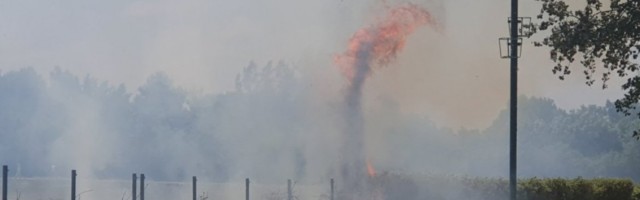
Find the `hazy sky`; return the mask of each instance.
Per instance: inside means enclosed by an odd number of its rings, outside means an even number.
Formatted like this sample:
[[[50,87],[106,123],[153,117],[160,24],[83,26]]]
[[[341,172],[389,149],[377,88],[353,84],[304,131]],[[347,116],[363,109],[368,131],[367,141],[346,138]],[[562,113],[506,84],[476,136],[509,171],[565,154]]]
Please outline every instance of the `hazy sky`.
[[[233,90],[235,76],[252,60],[262,65],[270,60],[284,60],[309,75],[317,91],[327,91],[327,95],[334,94],[342,88],[344,81],[332,63],[333,56],[344,51],[348,39],[356,30],[369,24],[382,12],[384,1],[350,0],[315,0],[311,1],[287,0],[253,1],[190,0],[172,1],[168,0],[110,1],[82,0],[6,0],[0,2],[0,70],[4,72],[25,67],[33,67],[43,74],[58,66],[81,76],[89,75],[116,84],[125,83],[132,92],[153,72],[164,71],[179,85],[189,90],[216,93]],[[390,101],[399,105],[405,112],[424,114],[441,125],[479,127],[486,127],[508,103],[509,62],[499,58],[497,38],[509,35],[506,20],[510,5],[504,0],[417,0],[412,2],[425,6],[442,22],[444,29],[438,32],[428,28],[422,29],[410,37],[405,50],[391,66],[376,72],[366,89],[365,106],[373,106]],[[576,69],[568,81],[559,81],[551,72],[551,66],[546,49],[533,47],[529,38],[525,43],[520,69],[520,94],[550,97],[561,107],[574,108],[583,104],[602,104],[606,99],[619,97],[622,93],[616,83],[603,92],[598,84],[592,88],[586,86],[580,70]],[[521,1],[521,14],[534,17],[539,9],[535,0]],[[399,2],[387,0],[388,5]]]

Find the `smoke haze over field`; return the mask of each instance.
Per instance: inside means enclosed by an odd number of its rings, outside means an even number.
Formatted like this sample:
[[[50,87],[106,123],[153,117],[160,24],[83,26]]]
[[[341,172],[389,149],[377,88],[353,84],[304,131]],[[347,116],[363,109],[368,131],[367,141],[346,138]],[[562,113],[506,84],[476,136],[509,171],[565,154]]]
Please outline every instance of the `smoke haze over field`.
[[[150,180],[183,181],[194,174],[205,180],[235,183],[247,177],[263,183],[281,183],[288,178],[304,182],[319,183],[340,175],[344,121],[344,86],[352,84],[335,65],[335,56],[343,53],[355,32],[379,21],[387,9],[410,1],[325,0],[221,1],[189,0],[179,1],[51,1],[10,0],[0,2],[0,115],[0,164],[9,164],[17,175],[30,177],[67,176],[70,168],[78,169],[83,177],[126,179],[133,172],[145,172]],[[378,73],[369,77],[358,98],[365,153],[377,170],[407,173],[461,174],[475,176],[504,177],[507,173],[507,140],[508,62],[499,59],[497,38],[508,34],[506,19],[509,4],[499,0],[418,0],[410,2],[427,10],[443,29],[418,28],[405,40],[403,52]],[[521,111],[520,175],[549,177],[604,176],[640,178],[634,170],[640,163],[637,155],[640,145],[630,139],[630,130],[638,124],[637,118],[620,116],[606,99],[616,99],[623,93],[612,79],[609,91],[585,86],[580,75],[569,76],[567,81],[559,81],[552,74],[547,50],[529,45],[526,41],[520,67]],[[539,9],[535,2],[522,2],[521,15],[534,16]]]
[[[344,107],[340,98],[321,102],[311,90],[304,73],[300,73],[281,62],[262,65],[250,63],[237,78],[235,91],[229,93],[212,95],[190,95],[177,86],[164,74],[151,75],[133,96],[122,88],[102,83],[90,77],[80,78],[65,71],[55,70],[48,74],[49,84],[31,68],[8,72],[0,75],[0,129],[4,132],[0,136],[0,162],[10,165],[12,177],[67,177],[69,169],[78,169],[83,179],[128,179],[131,172],[144,172],[151,181],[184,181],[194,174],[204,181],[236,183],[249,176],[257,184],[280,184],[288,177],[305,184],[323,185],[331,177],[340,177],[340,158],[347,154],[341,148]],[[630,133],[638,122],[635,116],[626,117],[616,112],[612,103],[602,106],[589,106],[574,110],[560,110],[551,99],[522,97],[520,101],[519,148],[519,175],[523,177],[621,177],[639,179],[636,167],[640,162],[637,153],[640,149],[640,143],[631,139]],[[504,177],[507,171],[507,113],[504,109],[488,129],[455,131],[437,126],[426,115],[405,114],[393,100],[382,100],[378,107],[363,111],[364,151],[372,165],[381,173],[388,171],[404,174],[412,178],[413,174],[460,175],[487,177]],[[82,190],[89,186],[94,184],[82,184]],[[239,195],[235,192],[227,191],[229,195]]]
[[[47,73],[57,65],[79,75],[87,74],[114,84],[125,83],[128,91],[134,91],[151,74],[163,71],[182,87],[190,91],[200,91],[211,94],[233,90],[233,78],[251,59],[261,64],[271,60],[286,60],[302,70],[313,74],[313,86],[324,91],[334,91],[341,86],[337,69],[328,70],[335,53],[343,50],[344,44],[356,29],[375,20],[385,5],[380,1],[353,0],[345,1],[306,1],[282,0],[258,2],[248,1],[208,1],[198,0],[176,1],[89,1],[85,2],[63,1],[23,1],[11,0],[0,3],[0,21],[4,28],[0,32],[0,69],[4,71],[32,66],[40,73]],[[442,35],[422,29],[407,42],[406,51],[392,69],[373,79],[365,105],[385,96],[393,96],[405,112],[430,113],[430,118],[442,126],[485,128],[505,105],[508,81],[507,63],[498,57],[497,38],[508,34],[506,23],[508,4],[498,0],[467,0],[447,1],[423,0],[413,2],[431,9],[436,17],[442,20],[447,29]],[[544,49],[535,48],[526,41],[521,62],[521,94],[552,97],[564,108],[576,108],[582,104],[603,104],[605,99],[616,98],[622,94],[613,83],[610,91],[584,87],[581,75],[570,76],[568,81],[560,82],[550,72],[552,66]],[[522,16],[535,16],[539,7],[534,1],[521,3]],[[465,99],[478,99],[482,101],[470,103]],[[399,1],[387,1],[391,6]]]

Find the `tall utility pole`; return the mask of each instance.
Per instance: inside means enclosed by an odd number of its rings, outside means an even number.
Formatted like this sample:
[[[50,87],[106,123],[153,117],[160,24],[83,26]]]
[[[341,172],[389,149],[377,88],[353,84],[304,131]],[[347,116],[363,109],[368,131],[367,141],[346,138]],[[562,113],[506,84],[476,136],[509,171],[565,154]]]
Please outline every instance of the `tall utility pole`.
[[[530,17],[518,17],[518,0],[511,0],[511,14],[508,21],[510,37],[505,37],[499,38],[500,52],[501,58],[510,59],[510,122],[509,126],[510,130],[509,139],[509,180],[510,200],[516,200],[517,192],[517,110],[518,62],[520,55],[523,38],[531,35],[532,28],[531,19]],[[507,51],[503,51],[502,48],[503,43],[506,43]]]
[[[518,16],[518,0],[511,0],[511,9],[510,32],[510,103],[510,149],[510,160],[509,164],[510,174],[510,179],[509,183],[510,189],[510,200],[516,200],[517,188],[517,117],[517,91],[518,51],[518,36],[519,38],[518,23],[520,20]]]

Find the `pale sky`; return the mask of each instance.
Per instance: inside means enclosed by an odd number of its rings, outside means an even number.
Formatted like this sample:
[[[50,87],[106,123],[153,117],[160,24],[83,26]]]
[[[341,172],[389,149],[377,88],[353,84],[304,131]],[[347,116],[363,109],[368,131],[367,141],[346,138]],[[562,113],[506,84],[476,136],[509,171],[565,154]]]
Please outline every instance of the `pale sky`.
[[[192,91],[219,93],[233,89],[235,77],[251,60],[262,66],[270,60],[282,60],[312,75],[312,80],[318,91],[339,91],[343,81],[332,62],[333,56],[344,51],[348,38],[358,29],[371,23],[383,11],[383,1],[351,0],[277,0],[259,1],[237,0],[232,1],[210,0],[140,0],[136,1],[120,0],[103,1],[91,0],[0,0],[0,70],[4,72],[25,67],[33,67],[43,74],[58,66],[82,77],[88,75],[117,84],[124,83],[129,90],[134,90],[152,73],[165,72],[180,86]],[[441,125],[451,126],[486,127],[508,103],[509,62],[498,57],[498,38],[508,35],[506,18],[509,13],[509,3],[503,0],[413,0],[428,9],[444,24],[444,31],[437,32],[427,27],[410,36],[407,46],[392,65],[377,72],[367,86],[365,106],[376,106],[379,99],[390,99],[398,104],[404,112],[424,114]],[[567,81],[559,81],[552,73],[547,50],[530,46],[532,39],[526,39],[520,64],[520,94],[548,97],[564,108],[575,108],[585,104],[602,104],[608,99],[618,98],[623,93],[613,80],[609,90],[601,90],[599,84],[591,88],[584,85],[584,78],[577,68]],[[534,17],[538,13],[537,1],[521,1],[520,11],[522,15]],[[387,0],[387,4],[394,5],[397,1]]]

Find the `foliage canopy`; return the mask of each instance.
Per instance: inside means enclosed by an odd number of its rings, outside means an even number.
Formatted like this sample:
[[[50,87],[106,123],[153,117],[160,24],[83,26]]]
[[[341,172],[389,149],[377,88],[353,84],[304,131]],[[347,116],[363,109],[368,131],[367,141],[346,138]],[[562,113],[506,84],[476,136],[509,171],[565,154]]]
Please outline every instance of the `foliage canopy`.
[[[582,8],[578,9],[561,0],[537,0],[543,3],[540,13],[537,18],[541,21],[533,27],[533,32],[551,32],[540,41],[536,41],[533,45],[550,47],[550,58],[555,64],[551,70],[562,80],[572,72],[570,65],[575,62],[579,62],[583,68],[583,72],[586,78],[586,84],[592,86],[599,74],[602,84],[602,89],[607,88],[607,82],[613,74],[628,80],[622,86],[626,93],[623,98],[619,99],[615,102],[617,111],[629,115],[634,111],[640,116],[640,112],[635,111],[637,105],[640,100],[640,76],[635,72],[639,69],[640,31],[640,0],[611,0],[610,2],[597,0],[586,0]],[[633,136],[640,140],[640,133],[636,129]]]

